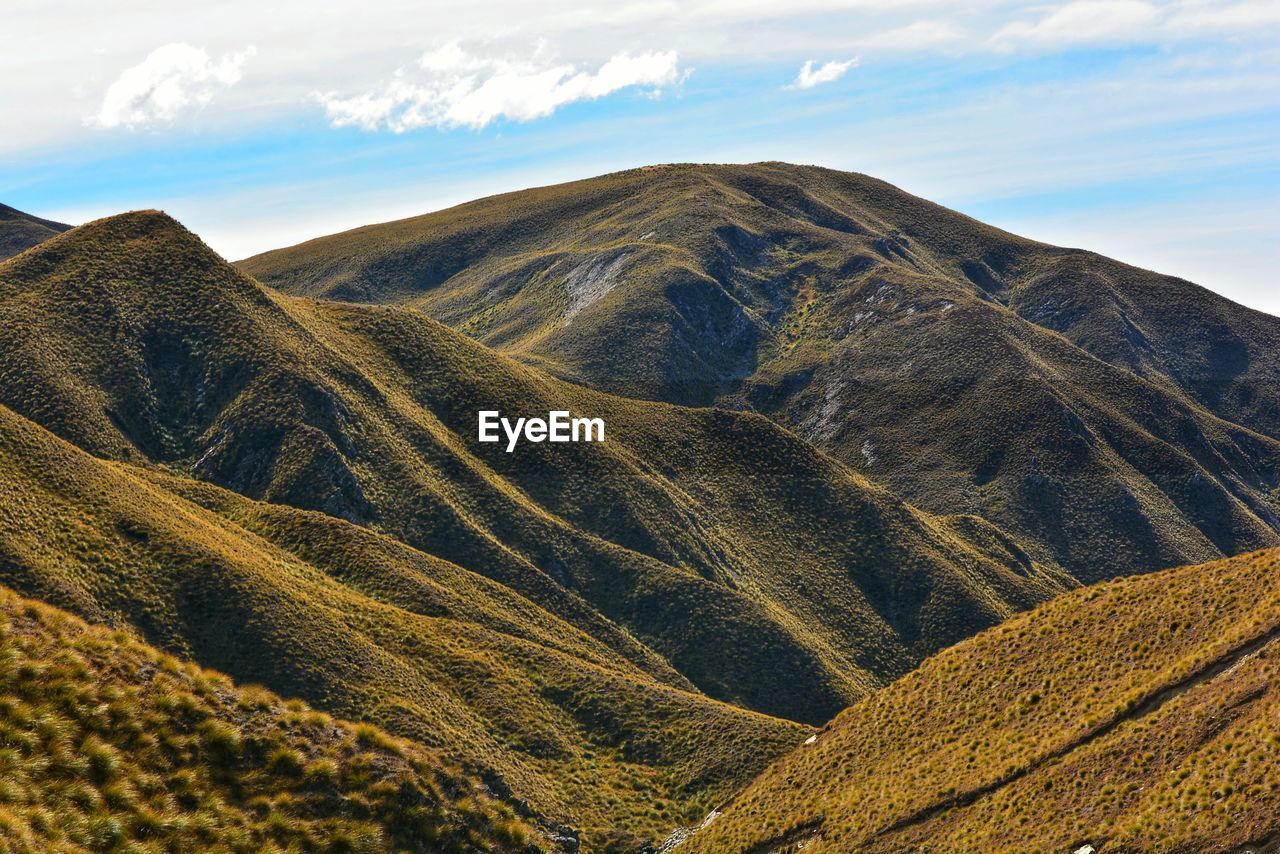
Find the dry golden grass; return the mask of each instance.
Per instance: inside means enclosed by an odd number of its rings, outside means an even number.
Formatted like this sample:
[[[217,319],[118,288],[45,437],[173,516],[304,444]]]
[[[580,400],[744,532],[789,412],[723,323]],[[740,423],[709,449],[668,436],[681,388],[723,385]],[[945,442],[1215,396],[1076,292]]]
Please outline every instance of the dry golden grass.
[[[804,735],[804,727],[707,699],[652,656],[639,664],[502,585],[375,533],[322,514],[257,503],[210,485],[93,458],[0,407],[0,485],[8,498],[0,510],[0,581],[100,622],[136,627],[152,644],[348,718],[375,722],[393,733],[439,749],[548,819],[572,823],[590,839],[621,827],[640,838],[657,836],[723,797]]]
[[[930,659],[917,671],[837,717],[808,744],[771,767],[690,843],[688,851],[718,852],[802,848],[806,851],[1070,851],[1089,843],[1102,852],[1212,852],[1275,844],[1280,825],[1280,549],[1108,583],[1067,594]]]
[[[260,688],[238,688],[222,675],[156,651],[125,631],[92,627],[65,613],[0,588],[0,848],[15,852],[148,851],[316,852],[453,851],[530,852],[549,848],[546,837],[488,794],[482,785],[419,746],[392,737],[369,725],[351,725]]]

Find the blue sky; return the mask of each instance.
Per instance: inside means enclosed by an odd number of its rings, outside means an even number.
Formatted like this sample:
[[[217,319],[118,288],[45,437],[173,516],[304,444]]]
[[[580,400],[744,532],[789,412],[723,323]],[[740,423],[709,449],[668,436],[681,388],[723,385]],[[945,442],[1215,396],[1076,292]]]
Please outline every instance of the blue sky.
[[[501,0],[425,4],[378,0],[357,4],[228,2],[186,13],[159,3],[18,2],[0,39],[0,202],[73,223],[139,206],[165,208],[231,259],[356,225],[420,213],[478,196],[656,162],[789,160],[865,172],[1009,230],[1054,243],[1081,246],[1191,279],[1256,308],[1280,315],[1280,5],[1250,0],[1070,0],[1062,3],[802,0],[788,5],[759,2],[514,3]]]

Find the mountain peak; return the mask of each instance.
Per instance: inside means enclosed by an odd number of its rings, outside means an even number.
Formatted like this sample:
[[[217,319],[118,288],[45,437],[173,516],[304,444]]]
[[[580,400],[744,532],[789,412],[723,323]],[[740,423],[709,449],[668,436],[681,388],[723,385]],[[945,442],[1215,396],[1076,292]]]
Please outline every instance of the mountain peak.
[[[265,330],[287,328],[290,323],[261,286],[235,269],[172,217],[158,210],[140,210],[96,220],[66,232],[0,264],[0,322],[19,333],[0,344],[0,358],[27,367],[8,377],[16,386],[9,404],[28,416],[55,409],[57,433],[103,456],[131,459],[137,454],[167,460],[187,447],[193,436],[175,434],[176,425],[196,410],[216,412],[235,385],[222,374],[236,377],[250,369],[252,354],[265,349],[273,339]]]
[[[177,241],[203,244],[198,237],[166,212],[156,209],[141,209],[112,215],[88,222],[64,233],[61,241],[114,241],[161,238],[167,241]]]
[[[123,213],[95,220],[62,233],[5,262],[0,263],[0,282],[30,286],[74,288],[82,298],[85,292],[110,291],[115,300],[132,291],[151,300],[164,291],[177,300],[206,300],[220,293],[234,294],[263,305],[269,301],[256,283],[233,267],[173,217],[160,210],[147,209]]]

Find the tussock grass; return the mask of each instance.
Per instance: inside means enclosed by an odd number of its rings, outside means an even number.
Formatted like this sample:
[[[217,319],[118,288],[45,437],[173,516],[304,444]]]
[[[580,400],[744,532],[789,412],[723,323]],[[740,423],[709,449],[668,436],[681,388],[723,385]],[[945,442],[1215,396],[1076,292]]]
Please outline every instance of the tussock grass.
[[[0,846],[11,851],[267,851],[372,852],[395,850],[470,851],[535,851],[547,844],[546,837],[488,794],[483,786],[431,752],[363,724],[355,726],[297,706],[314,716],[304,726],[294,722],[286,702],[260,688],[240,690],[227,677],[163,655],[126,631],[92,627],[66,613],[0,588]],[[306,765],[304,775],[293,773],[293,762]]]
[[[1280,752],[1280,550],[1268,550],[1222,561],[1104,583],[1065,595],[929,659],[920,669],[836,718],[808,744],[771,767],[689,844],[689,851],[762,850],[805,842],[804,851],[905,850],[1068,851],[1090,843],[1100,851],[1228,851],[1271,844],[1280,828]]]

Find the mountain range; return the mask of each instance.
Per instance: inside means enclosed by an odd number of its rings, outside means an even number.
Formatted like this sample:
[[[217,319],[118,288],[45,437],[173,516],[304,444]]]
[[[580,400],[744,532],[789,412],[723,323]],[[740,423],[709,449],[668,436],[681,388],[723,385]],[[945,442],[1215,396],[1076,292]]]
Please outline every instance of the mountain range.
[[[746,166],[661,166],[500,196],[402,222],[368,227],[230,264],[165,213],[142,210],[36,236],[26,214],[0,219],[0,243],[16,247],[0,273],[0,584],[168,653],[342,718],[370,724],[477,794],[477,814],[439,802],[437,832],[496,849],[630,851],[653,847],[764,851],[797,845],[911,847],[933,838],[1018,848],[1020,827],[990,818],[1054,823],[1083,804],[1093,817],[1079,845],[1119,840],[1148,813],[1081,794],[1036,812],[1002,805],[1047,766],[1130,737],[1111,703],[1179,691],[1183,676],[1234,651],[1218,642],[1266,623],[1273,552],[1185,569],[1166,569],[1280,545],[1280,320],[1242,308],[1190,283],[1018,238],[859,175],[775,163]],[[607,441],[582,445],[477,443],[479,409],[530,418],[560,409],[607,423]],[[373,814],[324,817],[313,833],[387,839],[398,831]],[[1032,703],[1021,692],[1057,662],[1078,662]],[[1212,672],[1206,715],[1238,708]],[[1190,768],[1202,745],[1189,735],[1165,765]],[[980,740],[960,775],[944,746]],[[1205,603],[1207,624],[1171,617],[1185,601]],[[1216,740],[1205,751],[1242,758],[1237,740]],[[1127,682],[1112,672],[1141,659],[1146,669]],[[1258,811],[1244,842],[1270,827]],[[1096,694],[1096,715],[1069,711]]]
[[[0,581],[84,616],[138,626],[149,640],[225,672],[434,745],[456,747],[544,813],[564,817],[586,829],[650,827],[666,818],[618,814],[600,774],[581,771],[609,754],[623,785],[680,811],[701,810],[836,711],[914,666],[923,657],[1070,584],[1033,564],[1009,538],[977,518],[924,515],[759,416],[623,400],[564,383],[507,359],[414,311],[321,303],[274,295],[230,267],[170,217],[142,211],[84,225],[0,265],[0,401],[5,407],[7,488],[18,500],[5,527]],[[595,446],[529,446],[514,454],[472,442],[476,402],[508,411],[562,408],[607,418],[611,440]],[[719,732],[714,749],[698,746],[698,733]]]

